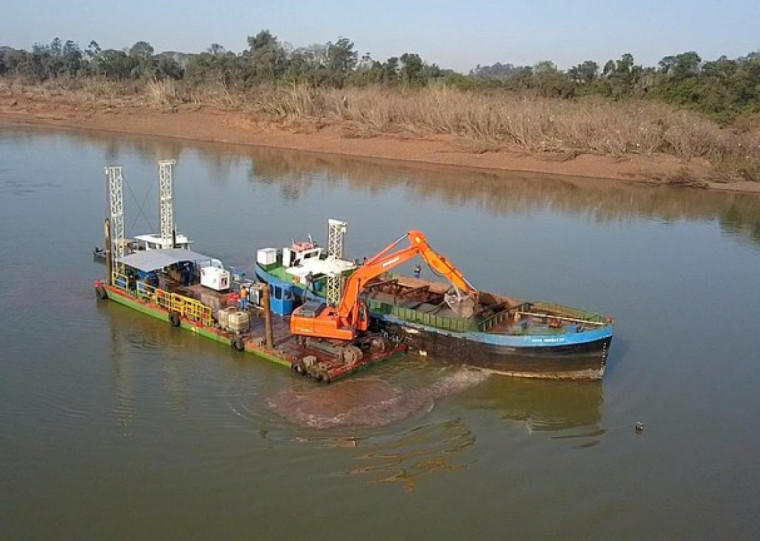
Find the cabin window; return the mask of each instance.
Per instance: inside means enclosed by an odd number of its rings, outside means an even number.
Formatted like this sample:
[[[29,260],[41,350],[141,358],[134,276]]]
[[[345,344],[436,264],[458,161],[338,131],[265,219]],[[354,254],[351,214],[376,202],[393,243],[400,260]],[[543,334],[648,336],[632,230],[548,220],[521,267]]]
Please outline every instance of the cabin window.
[[[282,299],[282,288],[278,287],[275,287],[275,299],[280,300]]]

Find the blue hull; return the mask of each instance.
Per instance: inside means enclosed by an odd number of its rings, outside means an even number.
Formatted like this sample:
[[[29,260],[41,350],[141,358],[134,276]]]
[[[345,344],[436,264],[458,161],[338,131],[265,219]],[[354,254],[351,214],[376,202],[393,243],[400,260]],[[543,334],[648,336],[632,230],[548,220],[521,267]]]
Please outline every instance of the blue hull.
[[[612,325],[593,330],[557,335],[517,335],[476,332],[457,332],[406,321],[388,314],[371,313],[373,320],[378,329],[397,334],[403,334],[405,342],[412,348],[444,362],[468,365],[512,376],[551,379],[601,379],[605,370],[607,358],[613,335]]]

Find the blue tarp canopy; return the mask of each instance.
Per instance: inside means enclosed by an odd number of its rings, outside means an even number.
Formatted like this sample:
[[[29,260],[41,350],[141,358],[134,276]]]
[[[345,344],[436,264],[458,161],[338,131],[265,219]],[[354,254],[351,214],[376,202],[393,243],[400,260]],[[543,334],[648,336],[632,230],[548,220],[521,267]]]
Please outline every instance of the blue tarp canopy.
[[[163,249],[139,251],[125,256],[116,261],[131,267],[146,272],[162,269],[171,265],[184,262],[209,262],[214,258],[186,249],[177,248],[173,249]]]

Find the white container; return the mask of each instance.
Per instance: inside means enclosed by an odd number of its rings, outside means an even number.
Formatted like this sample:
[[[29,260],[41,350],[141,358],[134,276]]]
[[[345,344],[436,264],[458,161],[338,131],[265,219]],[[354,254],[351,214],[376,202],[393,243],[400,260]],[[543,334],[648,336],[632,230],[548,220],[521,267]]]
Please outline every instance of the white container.
[[[227,329],[229,325],[229,316],[230,312],[234,312],[236,308],[229,307],[231,308],[222,308],[218,310],[218,318],[219,326],[223,329]]]
[[[201,272],[200,281],[202,286],[218,291],[224,291],[230,288],[230,274],[227,270],[215,267],[202,267]]]
[[[285,246],[282,251],[282,265],[287,268],[293,266],[296,256],[296,252]]]
[[[277,259],[277,250],[273,248],[265,248],[257,250],[257,262],[261,265],[270,265],[276,263]]]
[[[250,326],[250,316],[248,312],[242,311],[235,311],[228,314],[227,323],[228,323],[227,330],[234,332],[244,332],[248,330]]]

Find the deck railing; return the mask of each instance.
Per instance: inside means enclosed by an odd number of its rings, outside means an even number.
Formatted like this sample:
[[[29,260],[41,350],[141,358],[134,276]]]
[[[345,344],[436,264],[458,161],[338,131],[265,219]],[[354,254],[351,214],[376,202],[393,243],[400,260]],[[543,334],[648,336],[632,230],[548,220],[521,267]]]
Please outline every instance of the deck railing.
[[[486,332],[499,325],[505,322],[509,315],[507,310],[503,310],[492,315],[484,319],[478,323],[478,329],[482,332]]]
[[[568,307],[552,303],[542,301],[531,304],[531,309],[521,310],[524,314],[529,315],[534,310],[540,313],[548,313],[549,317],[553,317],[559,320],[593,325],[602,326],[610,324],[610,319],[602,315],[575,308]]]
[[[517,322],[526,317],[548,322],[552,320],[565,324],[572,323],[600,327],[610,324],[610,320],[598,314],[547,302],[526,303],[513,307],[509,310],[505,309],[498,312],[479,321],[471,319],[457,318],[436,315],[374,299],[367,299],[368,308],[372,311],[395,316],[405,321],[422,324],[442,329],[458,332],[468,332],[473,331],[488,332],[501,325],[507,323],[510,318],[516,318]],[[522,334],[519,325],[509,331],[514,334]],[[545,329],[541,332],[553,332],[560,333],[565,332],[560,328],[549,331]]]
[[[458,332],[478,331],[478,327],[477,323],[471,320],[460,318],[454,318],[427,313],[417,310],[387,303],[382,302],[375,299],[368,299],[367,303],[369,310],[395,316],[405,321],[426,325],[442,329]]]
[[[170,312],[175,312],[192,321],[208,327],[213,326],[212,309],[199,301],[189,297],[157,288],[143,281],[136,281],[134,291],[129,286],[129,278],[125,275],[114,272],[112,281],[113,285],[126,293],[146,303],[155,305]]]

